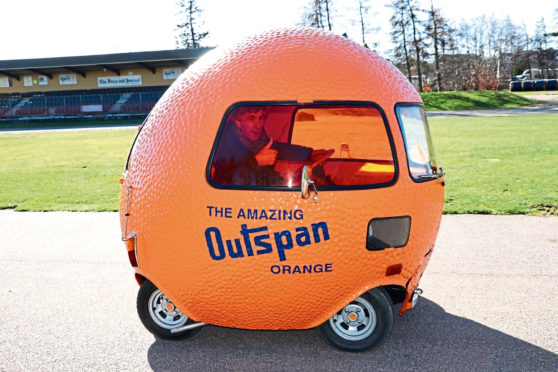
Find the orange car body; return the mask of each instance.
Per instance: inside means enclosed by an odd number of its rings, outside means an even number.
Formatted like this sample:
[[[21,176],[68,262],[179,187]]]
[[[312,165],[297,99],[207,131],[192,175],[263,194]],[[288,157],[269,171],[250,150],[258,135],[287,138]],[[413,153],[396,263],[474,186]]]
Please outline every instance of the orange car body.
[[[341,37],[315,29],[294,28],[270,31],[243,41],[234,48],[215,50],[206,55],[177,79],[160,100],[142,126],[132,149],[122,181],[120,215],[122,233],[139,282],[148,277],[189,319],[214,325],[250,329],[307,329],[323,323],[342,307],[368,290],[382,286],[398,286],[407,292],[400,314],[411,307],[410,299],[430,258],[441,219],[444,196],[443,177],[434,177],[422,183],[412,177],[395,105],[403,103],[421,104],[422,100],[414,88],[394,66],[371,51]],[[387,186],[338,190],[318,189],[319,202],[301,198],[299,187],[277,190],[220,187],[212,182],[210,163],[224,118],[234,105],[244,102],[290,103],[306,108],[319,101],[331,104],[353,102],[370,104],[383,115],[393,151],[392,166],[368,165],[370,172],[391,172],[393,180]],[[410,223],[409,239],[403,247],[366,250],[368,225],[372,219],[408,216]],[[253,239],[258,233],[246,234],[249,229],[264,231],[267,237],[266,254],[259,254]],[[233,256],[227,243],[240,245]]]

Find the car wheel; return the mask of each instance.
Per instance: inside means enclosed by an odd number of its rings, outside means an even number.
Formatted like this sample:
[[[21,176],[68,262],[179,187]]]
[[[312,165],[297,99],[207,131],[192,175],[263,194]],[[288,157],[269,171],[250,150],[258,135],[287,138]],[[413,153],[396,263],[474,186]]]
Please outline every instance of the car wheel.
[[[391,302],[387,293],[381,288],[376,288],[365,293],[347,305],[335,314],[327,321],[318,327],[321,334],[334,346],[341,349],[349,351],[363,351],[380,345],[385,342],[391,334],[393,323],[393,314]]]
[[[199,328],[172,333],[171,330],[194,322],[186,316],[152,283],[146,279],[142,284],[139,290],[137,300],[137,309],[139,317],[146,328],[158,338],[167,339],[182,339],[191,336],[199,331]]]

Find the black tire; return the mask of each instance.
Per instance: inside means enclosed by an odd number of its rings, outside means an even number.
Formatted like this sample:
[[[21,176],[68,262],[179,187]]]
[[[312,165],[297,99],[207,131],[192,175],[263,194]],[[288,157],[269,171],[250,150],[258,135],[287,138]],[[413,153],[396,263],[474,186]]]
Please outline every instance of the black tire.
[[[385,342],[391,334],[393,323],[393,312],[390,297],[383,288],[375,288],[363,294],[338,312],[327,321],[320,325],[318,329],[322,336],[334,346],[343,350],[356,352],[363,351],[379,346]],[[352,321],[349,317],[357,318]]]
[[[194,322],[179,311],[181,310],[176,309],[169,311],[162,308],[159,311],[153,306],[162,301],[175,307],[154,284],[146,279],[142,284],[138,292],[137,301],[137,308],[138,314],[145,328],[157,337],[163,339],[183,339],[191,336],[198,332],[200,328],[193,329],[175,333],[171,333],[171,329],[192,323]]]

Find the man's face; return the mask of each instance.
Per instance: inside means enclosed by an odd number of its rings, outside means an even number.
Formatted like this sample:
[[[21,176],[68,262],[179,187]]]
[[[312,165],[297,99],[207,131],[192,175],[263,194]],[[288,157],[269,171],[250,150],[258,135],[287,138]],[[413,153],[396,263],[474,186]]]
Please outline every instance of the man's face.
[[[235,124],[241,131],[243,135],[251,141],[255,141],[259,138],[264,126],[264,124],[266,113],[263,109],[253,109],[255,110],[250,110],[236,116],[234,120]]]

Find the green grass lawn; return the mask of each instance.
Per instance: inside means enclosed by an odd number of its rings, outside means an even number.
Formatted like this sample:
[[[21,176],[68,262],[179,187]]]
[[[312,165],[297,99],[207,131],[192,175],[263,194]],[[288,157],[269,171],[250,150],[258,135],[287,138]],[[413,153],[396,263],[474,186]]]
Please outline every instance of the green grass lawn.
[[[88,211],[115,211],[118,207],[119,179],[137,129],[116,129],[90,131],[66,132],[0,133],[0,208],[14,208],[18,210],[42,211],[47,210]]]
[[[516,95],[507,91],[465,91],[461,92],[437,92],[421,93],[425,106],[426,111],[434,111],[485,109],[506,108],[523,106],[532,104],[537,102],[525,97]]]
[[[527,116],[510,117],[433,118],[429,120],[434,140],[438,163],[442,166],[447,174],[445,213],[535,214],[558,214],[558,115]]]
[[[434,118],[430,120],[438,162],[447,172],[445,213],[538,214],[558,214],[558,115],[458,118]],[[68,132],[0,133],[0,208],[14,208],[18,210],[31,210],[110,211],[118,209],[119,179],[136,132],[135,128],[91,131]]]

